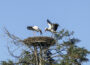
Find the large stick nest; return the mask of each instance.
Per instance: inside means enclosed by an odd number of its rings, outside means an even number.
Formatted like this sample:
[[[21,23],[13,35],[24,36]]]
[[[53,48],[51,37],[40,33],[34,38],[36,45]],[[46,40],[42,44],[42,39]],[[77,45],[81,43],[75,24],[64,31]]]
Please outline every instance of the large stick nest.
[[[32,37],[27,38],[23,40],[22,40],[18,37],[14,35],[9,33],[7,29],[5,27],[5,32],[10,39],[12,39],[12,40],[14,43],[15,44],[22,42],[23,43],[26,45],[31,46],[50,46],[55,44],[56,42],[57,41],[53,38],[51,37],[42,36]]]
[[[37,46],[50,46],[55,44],[56,42],[53,38],[49,37],[30,37],[28,38],[23,40],[24,44],[28,45]]]

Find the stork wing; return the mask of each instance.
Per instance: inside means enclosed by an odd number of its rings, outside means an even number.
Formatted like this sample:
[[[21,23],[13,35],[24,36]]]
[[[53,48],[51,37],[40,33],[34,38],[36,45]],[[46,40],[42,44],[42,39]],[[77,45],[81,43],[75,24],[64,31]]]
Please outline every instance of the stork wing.
[[[49,19],[47,19],[47,23],[52,24]]]
[[[56,31],[59,25],[60,24],[54,24],[53,27],[54,31]]]
[[[47,18],[47,22],[50,29],[52,28],[52,24]]]
[[[33,30],[32,26],[27,26],[28,31],[29,30]]]

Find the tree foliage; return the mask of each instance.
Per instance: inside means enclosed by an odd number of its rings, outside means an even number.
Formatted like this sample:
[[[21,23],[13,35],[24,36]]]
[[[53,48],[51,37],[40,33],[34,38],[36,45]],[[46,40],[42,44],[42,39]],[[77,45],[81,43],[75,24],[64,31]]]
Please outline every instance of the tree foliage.
[[[83,47],[84,48],[82,48],[78,46],[77,47],[77,43],[81,42],[80,41],[79,39],[73,37],[73,32],[69,32],[68,30],[62,29],[61,31],[55,34],[53,35],[55,36],[53,36],[56,41],[57,39],[57,43],[49,48],[47,50],[44,54],[46,54],[42,56],[44,56],[44,61],[42,58],[42,65],[80,65],[84,62],[90,61],[89,60],[87,57],[88,54],[90,54],[90,51],[89,51]],[[24,49],[24,53],[23,56],[20,57],[18,62],[8,61],[9,62],[4,61],[0,63],[3,65],[35,65],[35,61],[36,63],[34,56],[35,58],[34,54],[29,51],[25,51]],[[38,55],[39,57],[39,54]]]

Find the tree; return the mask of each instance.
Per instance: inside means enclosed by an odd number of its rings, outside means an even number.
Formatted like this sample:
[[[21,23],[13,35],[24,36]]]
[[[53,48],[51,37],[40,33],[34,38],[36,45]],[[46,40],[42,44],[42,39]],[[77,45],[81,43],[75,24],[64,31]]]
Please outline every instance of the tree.
[[[80,65],[84,62],[87,62],[88,60],[87,55],[90,54],[90,51],[89,51],[83,47],[84,48],[82,48],[78,46],[77,45],[76,43],[80,42],[80,40],[73,37],[73,32],[69,32],[68,30],[62,29],[61,31],[53,35],[55,36],[53,37],[56,41],[56,43],[48,48],[49,49],[45,49],[48,50],[44,52],[43,50],[42,55],[42,56],[44,59],[44,61],[41,57],[42,61],[41,60],[42,64],[43,65]],[[1,62],[2,65],[11,65],[9,64],[14,65],[35,65],[36,59],[35,56],[32,52],[34,52],[34,51],[30,49],[29,51],[24,50],[23,52],[25,53],[20,57],[19,56],[19,61],[15,63],[16,62],[10,61],[6,62],[6,61]],[[6,34],[12,39],[15,44],[16,44],[17,41],[21,41],[19,38],[14,35],[10,34],[6,29]],[[39,61],[40,57],[39,58],[40,54],[38,53],[37,52],[37,56],[39,59],[37,59],[38,61],[39,60],[38,62],[40,62],[40,59]],[[40,50],[41,49],[37,50],[40,51]]]

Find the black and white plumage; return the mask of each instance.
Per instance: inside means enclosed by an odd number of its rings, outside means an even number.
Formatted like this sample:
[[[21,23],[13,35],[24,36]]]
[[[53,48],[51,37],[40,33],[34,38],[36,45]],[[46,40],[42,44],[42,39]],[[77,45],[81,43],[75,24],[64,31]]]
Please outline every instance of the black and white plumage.
[[[45,29],[45,31],[49,31],[55,33],[56,33],[57,27],[58,29],[59,24],[55,23],[51,23],[51,21],[47,19],[47,22],[49,27]]]
[[[30,30],[40,32],[41,35],[42,33],[41,29],[37,26],[27,26],[27,29]]]

